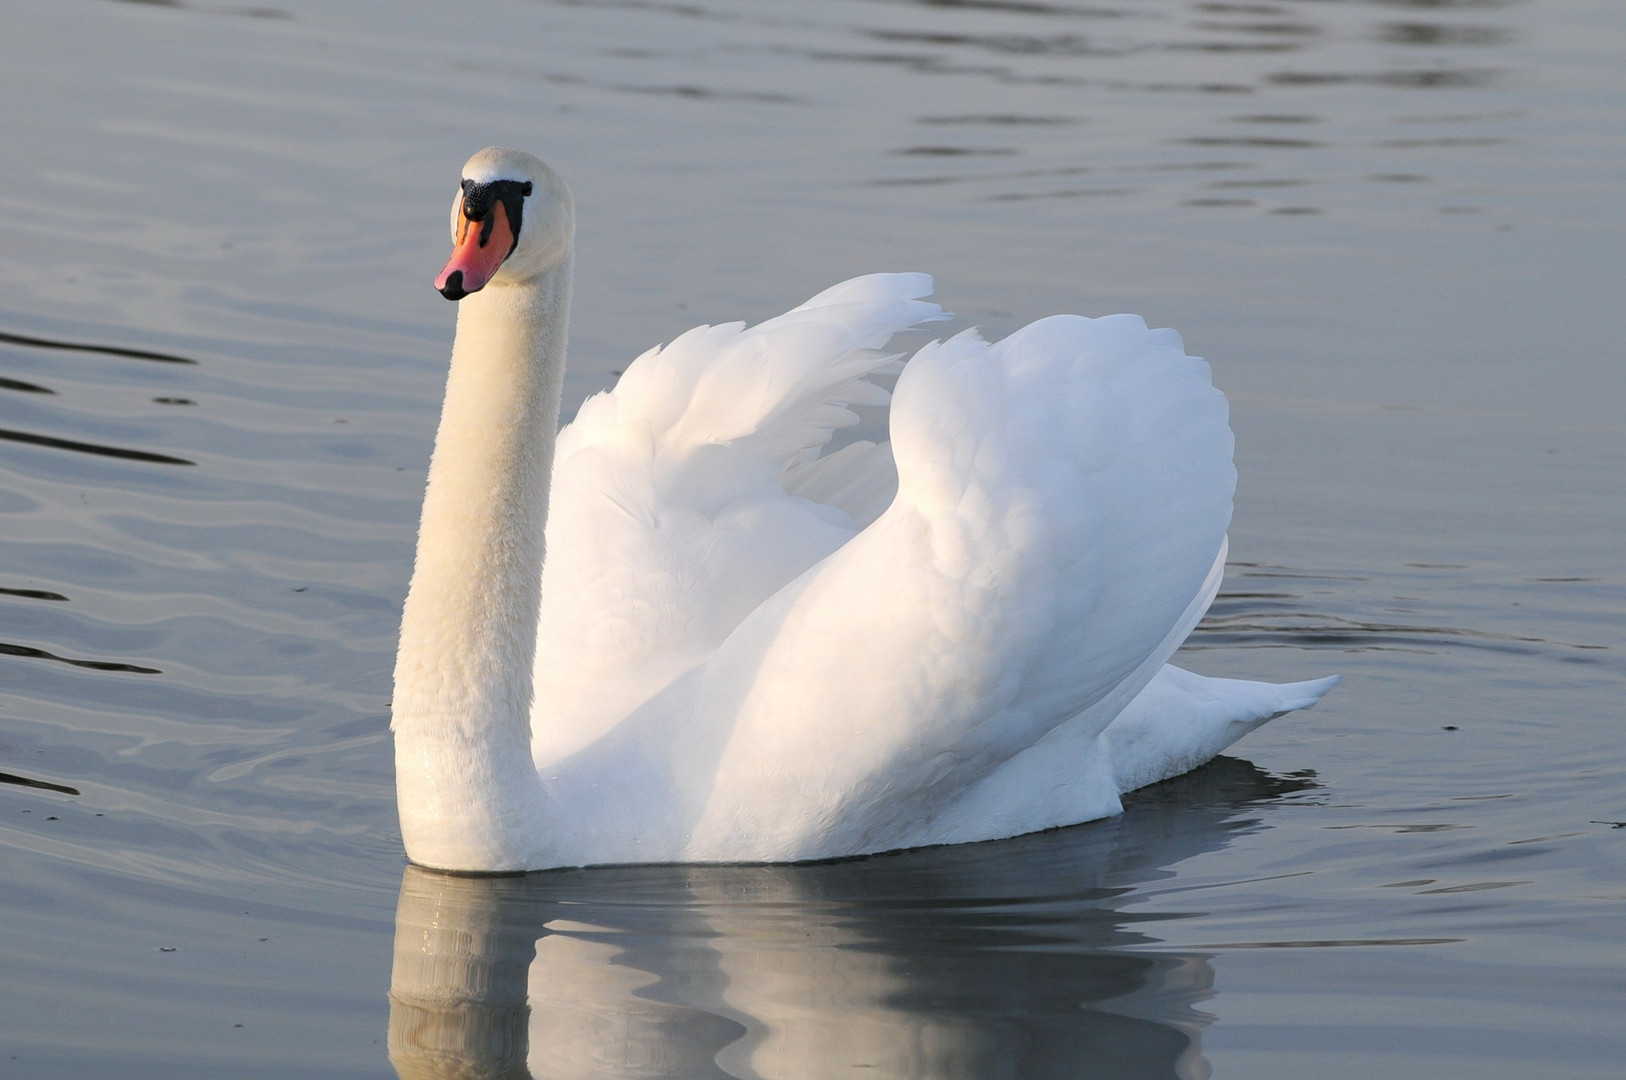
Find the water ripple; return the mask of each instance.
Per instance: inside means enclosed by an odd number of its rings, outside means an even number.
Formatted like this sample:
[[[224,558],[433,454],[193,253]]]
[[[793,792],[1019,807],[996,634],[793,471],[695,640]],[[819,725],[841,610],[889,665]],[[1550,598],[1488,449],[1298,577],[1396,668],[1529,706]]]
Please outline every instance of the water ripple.
[[[63,656],[35,647],[0,642],[0,654],[27,658],[48,660],[83,668],[98,670],[145,674],[163,674],[159,669],[113,661],[93,660]]]
[[[159,453],[78,441],[7,429],[0,429],[0,440],[67,450],[79,453],[153,463],[188,466],[196,465],[193,461]]]
[[[40,349],[86,352],[167,363],[193,365],[197,364],[196,360],[174,354],[135,348],[78,342],[30,336],[0,331],[0,342]]]
[[[79,790],[71,787],[6,772],[0,772],[0,783],[56,792],[76,796],[80,794]]]

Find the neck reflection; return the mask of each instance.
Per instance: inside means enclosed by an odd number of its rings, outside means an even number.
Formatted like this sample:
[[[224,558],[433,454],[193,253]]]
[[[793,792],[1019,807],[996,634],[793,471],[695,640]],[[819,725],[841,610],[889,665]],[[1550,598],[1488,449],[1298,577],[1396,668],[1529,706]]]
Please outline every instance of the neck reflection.
[[[1221,758],[1206,769],[1152,789],[1122,818],[1020,839],[835,863],[796,866],[626,867],[499,878],[459,877],[408,867],[401,887],[390,1000],[389,1055],[402,1080],[468,1078],[826,1077],[859,1070],[873,1077],[1098,1077],[1202,1077],[1200,1003],[1214,993],[1208,955],[1135,948],[1157,941],[1136,928],[1154,918],[1123,910],[1140,885],[1163,878],[1183,859],[1224,847],[1245,821],[1238,813],[1249,804],[1309,785],[1267,776],[1245,762]]]

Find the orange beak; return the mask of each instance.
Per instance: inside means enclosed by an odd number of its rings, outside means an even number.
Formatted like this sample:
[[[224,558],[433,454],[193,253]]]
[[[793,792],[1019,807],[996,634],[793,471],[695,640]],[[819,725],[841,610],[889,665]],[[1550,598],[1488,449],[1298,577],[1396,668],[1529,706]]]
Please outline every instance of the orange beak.
[[[447,299],[458,300],[485,287],[514,247],[515,239],[504,203],[500,199],[492,201],[490,215],[479,221],[472,221],[466,216],[460,216],[458,232],[451,257],[435,281],[435,286]]]

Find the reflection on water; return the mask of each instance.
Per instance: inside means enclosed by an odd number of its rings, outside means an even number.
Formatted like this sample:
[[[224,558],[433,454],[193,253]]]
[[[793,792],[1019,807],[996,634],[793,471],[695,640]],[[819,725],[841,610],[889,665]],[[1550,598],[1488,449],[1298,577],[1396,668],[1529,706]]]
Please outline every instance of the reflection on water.
[[[1307,781],[1270,777],[1244,762],[1223,758],[1196,774],[1158,786],[1121,819],[1007,842],[802,866],[632,867],[508,877],[461,877],[408,868],[401,886],[391,987],[390,1058],[403,1080],[462,1077],[829,1077],[861,1069],[877,1077],[1119,1077],[1202,1077],[1199,1004],[1212,992],[1213,974],[1205,953],[1134,950],[1152,941],[1123,900],[1180,861],[1224,846],[1242,827],[1236,811],[1251,802],[1304,788]]]

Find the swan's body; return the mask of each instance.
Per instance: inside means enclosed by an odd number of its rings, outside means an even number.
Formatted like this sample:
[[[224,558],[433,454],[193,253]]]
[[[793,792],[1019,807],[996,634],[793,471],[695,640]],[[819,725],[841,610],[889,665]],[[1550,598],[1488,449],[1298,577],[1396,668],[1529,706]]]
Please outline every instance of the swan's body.
[[[884,274],[854,279],[763,325],[700,327],[636,360],[613,391],[591,398],[555,442],[569,298],[572,221],[568,191],[530,155],[492,149],[470,159],[452,221],[459,245],[439,284],[462,305],[396,668],[394,720],[402,833],[412,861],[445,869],[496,871],[621,862],[802,860],[1003,837],[1118,813],[1120,793],[1195,767],[1268,718],[1315,702],[1337,678],[1281,686],[1204,678],[1165,665],[1219,589],[1234,482],[1226,402],[1176,336],[1131,316],[1046,318],[991,346],[970,332],[920,350],[897,379],[889,444],[856,443],[821,457],[833,430],[853,421],[848,406],[887,402],[869,377],[897,367],[882,351],[893,333],[941,317],[924,274]]]

